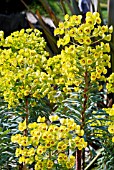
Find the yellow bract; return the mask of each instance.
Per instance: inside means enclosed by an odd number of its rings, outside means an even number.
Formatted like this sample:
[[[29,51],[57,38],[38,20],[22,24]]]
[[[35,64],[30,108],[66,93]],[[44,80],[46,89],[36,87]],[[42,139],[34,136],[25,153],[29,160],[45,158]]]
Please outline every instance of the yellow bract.
[[[107,81],[108,79],[108,82],[106,86],[106,87],[108,91],[108,93],[114,93],[114,73],[113,73],[108,77]]]
[[[39,116],[37,120],[37,122],[45,122],[45,117],[43,117]]]
[[[20,121],[18,128],[20,131],[23,131],[27,128],[26,123],[26,119],[22,124]]]
[[[46,44],[44,40],[45,39],[41,37],[41,33],[40,31],[36,29],[32,30],[33,29],[29,29],[25,30],[23,29],[20,31],[16,31],[6,38],[2,44],[3,47],[6,47],[2,50],[0,50],[0,73],[1,71],[0,80],[0,84],[1,90],[3,93],[4,98],[8,103],[9,109],[11,106],[15,107],[20,104],[20,99],[23,100],[27,97],[34,97],[39,99],[39,98],[43,97],[41,92],[40,92],[41,87],[46,83],[42,82],[49,78],[45,73],[43,75],[43,73],[47,59],[48,54],[44,49]],[[50,86],[50,84],[46,85],[46,87],[41,91],[45,91],[44,97],[47,94]],[[42,76],[42,81],[41,78],[41,74]]]
[[[53,83],[52,81],[53,86],[50,89],[48,95],[49,100],[54,103],[61,102],[64,98],[69,96],[73,92],[77,92],[83,91],[83,89],[81,83],[84,82],[84,75],[86,71],[88,80],[91,84],[96,83],[99,91],[101,87],[99,83],[101,81],[106,81],[106,79],[104,75],[107,73],[107,67],[111,68],[110,67],[110,55],[107,54],[110,52],[110,48],[109,43],[103,41],[109,41],[111,40],[111,36],[112,26],[108,28],[107,24],[102,26],[100,25],[101,21],[99,13],[95,12],[96,13],[87,12],[86,17],[86,21],[85,23],[81,23],[82,16],[75,16],[77,15],[69,16],[67,13],[65,16],[65,21],[60,23],[56,29],[55,30],[55,35],[61,35],[57,43],[58,47],[63,46],[64,46],[61,51],[61,53],[51,58],[47,61],[46,69],[48,76],[53,78]],[[61,90],[59,91],[55,91],[57,90],[53,87],[57,87]],[[61,32],[62,28],[64,30],[62,34]],[[80,83],[75,83],[75,82],[79,82]],[[59,32],[60,29],[60,34]]]
[[[112,133],[112,142],[114,142],[114,105],[113,103],[112,108],[104,108],[105,111],[107,111],[105,112],[109,114],[110,118],[110,122],[108,124],[108,130],[111,135]],[[113,76],[113,75],[109,77],[109,83],[112,83],[114,81]],[[108,83],[108,88],[109,88],[109,84]],[[112,72],[112,74],[113,74],[113,73]],[[108,89],[108,90],[109,90],[109,89]]]
[[[53,116],[49,116],[49,120],[52,121],[50,122],[57,121],[59,117],[56,115],[51,115]]]
[[[75,162],[75,157],[72,155],[68,156],[66,151],[69,149],[72,150],[76,150],[77,147],[80,150],[87,147],[87,141],[86,143],[83,137],[84,133],[79,124],[78,126],[74,121],[74,119],[66,118],[67,119],[63,118],[61,119],[56,115],[54,115],[50,117],[50,123],[49,120],[46,124],[45,120],[46,121],[45,117],[38,117],[38,123],[34,122],[27,125],[25,121],[21,123],[19,123],[19,130],[22,131],[27,128],[28,130],[28,136],[17,134],[11,137],[11,141],[18,144],[19,146],[16,150],[15,155],[16,153],[16,157],[19,157],[19,163],[32,164],[34,161],[35,165],[35,169],[41,168],[46,167],[44,168],[52,169],[55,163],[61,165],[65,168],[71,168],[74,166]],[[57,125],[56,123],[52,124],[49,124],[54,121],[55,121],[58,120]],[[55,162],[51,160],[56,160],[56,162]]]
[[[108,130],[110,133],[114,134],[114,125],[110,125],[108,128]]]

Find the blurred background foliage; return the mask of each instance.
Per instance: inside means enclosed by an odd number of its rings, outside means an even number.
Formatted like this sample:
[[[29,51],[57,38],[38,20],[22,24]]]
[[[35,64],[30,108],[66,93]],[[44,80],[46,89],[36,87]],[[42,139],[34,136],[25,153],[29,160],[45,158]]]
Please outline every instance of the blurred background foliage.
[[[47,0],[50,6],[56,15],[59,19],[63,19],[64,15],[62,5],[61,7],[61,3],[62,1],[60,0]],[[38,11],[43,15],[47,17],[49,17],[49,15],[44,9],[42,6],[41,2],[38,0],[33,0],[31,4],[29,5],[30,9],[34,12],[36,12],[36,10],[40,10]],[[100,0],[100,4],[103,16],[103,18],[107,20],[107,0]],[[68,13],[71,14],[71,11],[69,9],[67,3],[66,5],[67,10],[68,8]],[[63,2],[65,2],[64,0]]]

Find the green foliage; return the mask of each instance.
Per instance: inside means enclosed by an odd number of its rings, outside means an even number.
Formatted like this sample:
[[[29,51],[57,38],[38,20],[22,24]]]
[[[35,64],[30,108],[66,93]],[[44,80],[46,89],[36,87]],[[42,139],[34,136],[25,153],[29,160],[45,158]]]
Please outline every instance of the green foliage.
[[[56,1],[51,0],[49,0],[45,2],[48,2],[48,4],[53,11],[57,17],[58,18],[63,20],[64,16],[64,10],[61,3],[60,2],[55,0]],[[35,13],[37,9],[40,13],[40,14],[46,17],[50,17],[49,13],[47,13],[46,9],[44,9],[42,5],[43,3],[39,0],[39,2],[35,0],[34,0],[30,6],[29,6],[32,11],[34,11],[34,13]],[[65,5],[65,9],[66,7],[69,14],[70,14],[70,9],[69,11],[68,5],[65,4],[66,2],[63,1],[64,6]]]
[[[96,170],[100,170],[98,169],[102,170],[106,169],[113,170],[114,164],[114,145],[109,138],[108,140],[105,144],[105,145],[108,149],[109,150],[106,149],[102,151],[100,156],[96,162],[95,165],[96,165],[94,169]]]
[[[65,0],[60,0],[62,1],[54,0],[56,1],[51,0],[47,0],[48,4],[49,4],[53,11],[60,20],[62,19],[63,21],[64,17],[65,8],[67,12],[69,14],[71,14],[71,12],[69,8],[69,5],[70,4],[73,8],[75,5],[75,9],[74,9],[75,13],[75,14],[79,14],[78,12],[77,4],[76,6],[76,1],[74,1],[70,0],[69,4],[68,3],[67,2],[69,1]],[[46,12],[42,6],[42,5],[41,1],[38,1],[34,0],[29,7],[30,7],[31,10],[35,12],[33,13],[35,13],[37,9],[39,11],[41,15],[49,17],[49,13]],[[103,14],[106,13],[107,7],[107,0],[100,0],[101,5],[101,9],[103,13]],[[107,19],[107,15],[104,15],[103,15],[105,19]],[[75,10],[76,9],[77,9],[76,12]],[[104,7],[105,5],[105,9]]]
[[[12,111],[7,109],[7,103],[2,100],[4,99],[0,98],[0,169],[2,169],[3,170],[13,168],[14,170],[16,166],[17,168],[17,162],[15,158],[15,153],[16,145],[12,143],[10,137],[11,139],[11,135],[16,133],[18,132],[17,125],[18,127],[17,119],[18,121],[18,116]]]

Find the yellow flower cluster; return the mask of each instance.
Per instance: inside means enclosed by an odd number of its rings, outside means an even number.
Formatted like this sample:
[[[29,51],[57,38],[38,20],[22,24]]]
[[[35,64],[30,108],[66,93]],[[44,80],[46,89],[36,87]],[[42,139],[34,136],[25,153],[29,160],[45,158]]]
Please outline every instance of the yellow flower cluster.
[[[109,114],[111,121],[110,125],[109,123],[108,131],[113,135],[112,140],[113,143],[114,141],[114,105],[113,103],[112,108],[105,108],[104,110]],[[108,82],[107,82],[106,86],[108,93],[114,93],[114,73],[112,73],[107,79]]]
[[[47,95],[49,100],[54,103],[63,101],[66,95],[68,96],[70,92],[78,92],[83,91],[82,82],[85,84],[85,72],[86,74],[86,78],[90,84],[97,82],[99,86],[99,90],[103,87],[99,85],[99,81],[105,81],[105,76],[104,76],[107,72],[107,67],[110,67],[110,55],[108,55],[110,48],[109,43],[102,42],[101,40],[110,41],[111,37],[111,34],[113,30],[112,26],[108,28],[108,26],[100,26],[101,21],[99,13],[95,12],[95,13],[88,12],[86,15],[86,19],[85,23],[81,23],[82,15],[75,16],[77,15],[69,16],[67,13],[64,18],[65,20],[64,22],[60,22],[58,28],[55,29],[54,34],[57,35],[61,35],[57,43],[59,48],[60,45],[64,46],[61,53],[51,58],[47,59],[48,53],[44,49],[46,44],[44,40],[41,36],[40,31],[36,29],[32,30],[32,29],[17,31],[13,33],[5,39],[3,37],[3,32],[0,32],[1,43],[4,48],[0,50],[0,89],[3,93],[4,99],[9,103],[9,107],[19,105],[19,101],[24,99],[27,97],[31,97],[39,99]],[[34,106],[35,102],[30,105]]]
[[[112,108],[104,108],[104,110],[110,115],[108,116],[112,116],[113,118],[114,114],[114,105],[113,103]]]
[[[102,25],[104,26],[100,26],[101,21],[99,13],[95,12],[95,13],[88,12],[86,15],[86,22],[82,24],[81,25],[81,20],[82,16],[78,16],[74,15],[73,16],[65,15],[65,20],[64,22],[60,22],[58,28],[55,29],[54,34],[56,35],[60,35],[60,37],[57,43],[58,47],[63,46],[64,46],[60,54],[57,55],[52,58],[50,58],[47,62],[46,70],[50,78],[51,76],[53,80],[53,87],[52,85],[53,90],[48,93],[48,97],[51,101],[56,102],[59,100],[63,100],[65,94],[68,94],[73,91],[74,92],[79,92],[82,86],[82,82],[84,83],[85,74],[86,72],[86,77],[88,80],[88,82],[92,83],[97,82],[99,86],[100,91],[102,87],[99,85],[99,81],[104,81],[106,80],[104,75],[107,73],[107,67],[111,67],[110,60],[110,55],[107,54],[110,52],[110,47],[108,42],[106,42],[111,40],[111,34],[113,30],[112,26],[108,28],[108,26]],[[56,94],[56,88],[59,87],[57,92]],[[105,40],[105,43],[103,41]]]
[[[45,66],[47,59],[48,53],[44,50],[46,44],[45,39],[41,37],[41,33],[40,31],[36,29],[32,30],[33,29],[28,29],[26,30],[22,29],[21,31],[17,31],[13,33],[9,36],[4,39],[4,42],[2,42],[3,49],[0,50],[0,91],[3,91],[3,95],[5,100],[9,103],[9,109],[11,105],[12,106],[14,107],[15,105],[19,104],[19,99],[23,99],[29,96],[29,97],[38,98],[38,99],[43,95],[41,91],[45,92],[44,96],[48,91],[47,85],[43,82],[43,78],[46,82],[48,79],[48,77],[45,71]],[[2,39],[2,35],[0,32],[0,36]],[[41,82],[41,78],[42,76],[42,80]]]
[[[47,124],[45,117],[38,117],[37,122],[29,123],[28,126],[27,126],[25,121],[20,123],[18,129],[22,132],[26,129],[28,129],[29,135],[27,136],[23,136],[22,134],[18,134],[14,135],[11,137],[11,141],[18,144],[19,146],[16,150],[16,157],[19,157],[19,163],[30,164],[35,163],[35,170],[44,170],[44,166],[47,169],[51,169],[58,165],[65,168],[66,170],[69,169],[73,168],[75,164],[75,157],[72,155],[67,154],[71,151],[69,150],[74,151],[77,149],[82,150],[82,149],[87,147],[87,141],[86,143],[83,137],[84,133],[84,132],[79,125],[77,125],[74,121],[74,119],[66,118],[60,118],[56,115],[53,115],[49,117],[49,121],[47,121]],[[57,120],[59,123],[55,124]]]
[[[107,111],[105,112],[109,114],[110,118],[109,126],[108,129],[109,133],[111,133],[113,137],[112,138],[112,142],[114,142],[114,105],[113,103],[112,108],[104,108],[105,111]]]
[[[63,35],[64,37],[59,39],[58,44],[58,46],[62,45],[64,46],[69,43],[72,38],[76,41],[73,41],[80,44],[90,45],[91,44],[93,40],[92,39],[93,37],[97,37],[100,36],[101,38],[107,40],[105,41],[110,41],[111,39],[111,33],[113,32],[113,28],[112,26],[108,28],[108,26],[106,25],[100,26],[101,22],[100,14],[98,12],[90,13],[92,12],[87,12],[86,15],[86,19],[85,23],[81,24],[83,23],[81,22],[82,16],[81,15],[75,16],[77,15],[69,16],[67,13],[64,18],[65,20],[64,22],[60,22],[59,25],[59,27],[55,29],[54,34],[57,35]]]
[[[114,73],[113,73],[107,78],[108,82],[106,85],[106,87],[108,91],[108,93],[114,93]]]

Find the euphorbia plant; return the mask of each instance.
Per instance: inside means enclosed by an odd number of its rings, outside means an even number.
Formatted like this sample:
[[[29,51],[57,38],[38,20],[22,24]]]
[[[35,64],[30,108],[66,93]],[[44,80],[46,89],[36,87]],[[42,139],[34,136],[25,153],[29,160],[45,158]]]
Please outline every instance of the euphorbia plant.
[[[105,133],[107,128],[102,125],[98,126],[91,126],[91,120],[95,121],[98,120],[102,121],[104,117],[99,118],[100,114],[107,116],[104,111],[100,110],[103,106],[102,107],[103,99],[101,93],[103,86],[103,82],[105,83],[106,79],[105,76],[107,72],[107,67],[111,68],[110,59],[110,54],[109,56],[110,48],[109,44],[110,43],[106,42],[111,40],[112,26],[108,28],[108,26],[106,25],[101,26],[101,21],[99,13],[95,12],[93,13],[87,12],[86,16],[85,23],[81,23],[82,17],[81,15],[75,16],[77,15],[70,16],[65,14],[65,21],[59,23],[59,27],[56,29],[54,33],[59,36],[59,41],[58,39],[57,45],[62,48],[61,53],[48,60],[46,70],[48,74],[50,74],[53,79],[53,91],[49,91],[48,96],[51,102],[59,103],[60,105],[57,110],[57,114],[58,112],[62,113],[62,111],[68,116],[73,117],[77,123],[81,125],[81,127],[85,132],[85,137],[89,144],[92,144],[92,142],[96,142],[98,144],[102,145],[102,141],[100,141],[101,137],[103,141],[103,136],[99,137],[96,136],[94,129],[98,129],[97,134],[101,128]],[[81,170],[81,159],[83,156],[83,170],[84,168],[84,163],[85,155],[83,150],[83,152],[77,149],[76,154],[76,170]],[[62,105],[60,104],[62,100]],[[63,109],[61,112],[61,107]],[[55,96],[55,98],[52,97]]]
[[[69,153],[70,145],[76,146],[73,151],[76,151],[76,170],[81,170],[81,161],[83,157],[83,168],[84,170],[85,153],[84,149],[88,141],[88,146],[94,142],[101,144],[103,143],[100,139],[104,136],[96,137],[94,129],[100,129],[107,130],[102,125],[98,126],[92,126],[91,120],[97,120],[102,121],[104,117],[99,118],[98,115],[102,114],[106,115],[104,111],[99,110],[100,105],[103,100],[101,94],[102,85],[106,79],[104,75],[107,73],[107,67],[110,67],[110,55],[107,55],[110,51],[109,43],[105,42],[111,40],[112,27],[104,26],[100,26],[101,21],[99,13],[95,12],[96,13],[87,12],[85,23],[82,23],[82,16],[72,15],[74,16],[65,15],[65,21],[59,23],[59,27],[55,31],[55,35],[59,35],[59,39],[57,45],[62,48],[61,53],[53,57],[48,59],[48,53],[44,50],[45,46],[45,40],[40,36],[40,32],[36,29],[32,31],[32,29],[18,31],[13,33],[4,40],[2,35],[2,41],[1,43],[3,48],[0,51],[1,56],[0,59],[0,69],[1,73],[0,82],[1,89],[3,93],[4,98],[8,103],[8,107],[15,107],[19,106],[23,108],[23,113],[25,113],[25,118],[22,114],[23,122],[19,124],[19,130],[23,132],[12,137],[12,141],[17,143],[22,147],[16,150],[16,154],[20,157],[19,162],[24,164],[24,165],[36,162],[35,168],[38,169],[39,164],[38,160],[42,161],[44,157],[39,158],[39,150],[44,149],[43,155],[44,153],[49,158],[50,154],[46,152],[51,149],[45,149],[47,142],[43,137],[44,132],[53,136],[52,139],[59,137],[59,133],[51,133],[49,130],[51,126],[55,127],[48,119],[45,124],[38,120],[38,123],[29,124],[30,106],[35,105],[35,101],[46,97],[48,98],[49,104],[52,103],[52,107],[56,105],[51,114],[55,112],[65,119],[69,117],[63,127],[69,130],[64,140],[63,136],[59,139],[52,150],[55,155],[58,148],[58,142],[64,142],[68,152],[65,149],[65,153],[69,158]],[[54,164],[57,165],[57,161],[54,157],[49,162],[45,162],[47,166],[51,168]],[[81,135],[82,143],[84,143],[84,147],[77,147],[77,141],[73,140],[77,134],[79,144]],[[70,118],[73,118],[74,129],[67,127],[67,123],[73,119]],[[39,133],[39,128],[42,128],[44,124],[45,129]],[[58,123],[56,128],[60,129],[62,125]],[[78,126],[79,133],[82,130],[80,134],[75,131]],[[36,160],[34,156],[37,152],[38,156]],[[29,153],[33,155],[29,160]],[[66,164],[64,164],[62,168],[66,168]],[[62,155],[63,150],[59,151]],[[72,165],[71,169],[74,165],[74,161]],[[35,139],[36,143],[34,144]]]
[[[49,121],[46,121],[45,117],[38,117],[37,122],[29,123],[27,126],[25,120],[23,123],[19,123],[19,129],[22,133],[25,129],[28,129],[28,134],[27,136],[23,136],[23,134],[19,134],[13,135],[11,139],[13,143],[18,143],[19,147],[16,150],[16,156],[19,157],[19,163],[22,163],[30,165],[35,162],[34,168],[36,169],[34,170],[59,169],[57,170],[62,169],[66,170],[69,169],[73,169],[73,168],[75,164],[75,156],[72,155],[74,150],[77,148],[81,150],[87,146],[87,142],[84,141],[84,138],[82,138],[84,132],[79,125],[76,124],[73,119],[64,118],[60,118],[56,115],[54,115],[49,117]]]
[[[45,41],[43,37],[41,37],[41,33],[40,31],[36,29],[32,30],[33,29],[27,29],[26,32],[23,28],[21,31],[17,31],[13,33],[9,36],[4,39],[4,35],[3,31],[0,32],[0,36],[1,42],[0,46],[3,46],[0,50],[0,91],[1,91],[5,101],[8,103],[8,108],[10,109],[15,108],[18,114],[22,113],[21,114],[21,119],[26,121],[26,124],[28,124],[30,118],[32,113],[30,112],[31,108],[35,106],[36,104],[36,100],[38,100],[42,97],[46,95],[42,93],[42,91],[46,93],[47,89],[44,82],[43,85],[40,80],[41,76],[46,81],[47,77],[45,71],[45,65],[47,58],[48,54],[45,50],[45,45],[46,45]],[[26,129],[23,133],[26,137],[28,133]]]
[[[43,119],[38,118],[38,123],[34,122],[34,123],[29,124],[31,117],[31,107],[33,107],[37,104],[36,101],[47,96],[48,92],[53,90],[53,79],[49,73],[48,75],[46,69],[48,53],[44,50],[45,46],[45,40],[41,37],[41,33],[37,30],[28,29],[26,30],[22,29],[22,30],[13,33],[4,40],[3,33],[1,31],[1,44],[2,48],[0,52],[1,54],[0,61],[0,65],[1,75],[0,80],[1,90],[4,97],[4,100],[8,102],[8,109],[20,107],[21,112],[20,116],[24,122],[19,124],[19,129],[21,132],[21,134],[17,134],[14,136],[12,136],[12,142],[17,142],[21,148],[17,148],[16,152],[16,156],[19,156],[19,162],[22,166],[21,165],[21,169],[26,168],[26,165],[33,164],[35,163],[35,169],[39,169],[39,162],[44,161],[43,169],[47,168],[51,168],[54,164],[57,168],[57,160],[60,167],[71,169],[75,165],[75,161],[74,156],[69,156],[69,149],[73,150],[77,147],[81,150],[87,146],[87,144],[82,137],[84,133],[80,126],[75,123],[73,119],[64,119],[60,120],[61,125],[52,125],[51,122],[42,123]],[[63,165],[58,158],[61,154],[65,156],[66,160]],[[45,151],[41,154],[38,148],[45,148]],[[49,136],[49,140],[44,140],[44,136],[47,134]],[[41,131],[42,127],[41,139],[38,131]],[[53,127],[57,132],[52,133]],[[53,121],[53,116],[49,119]],[[53,153],[51,158],[49,153]],[[44,153],[46,154],[43,161],[43,159]],[[58,157],[54,157],[56,156],[56,152],[58,155]],[[53,141],[58,139],[58,142]],[[62,146],[64,142],[64,147]],[[28,156],[33,156],[31,158]],[[38,143],[38,139],[40,140]],[[47,146],[47,150],[45,147]],[[51,150],[51,152],[47,152]]]

